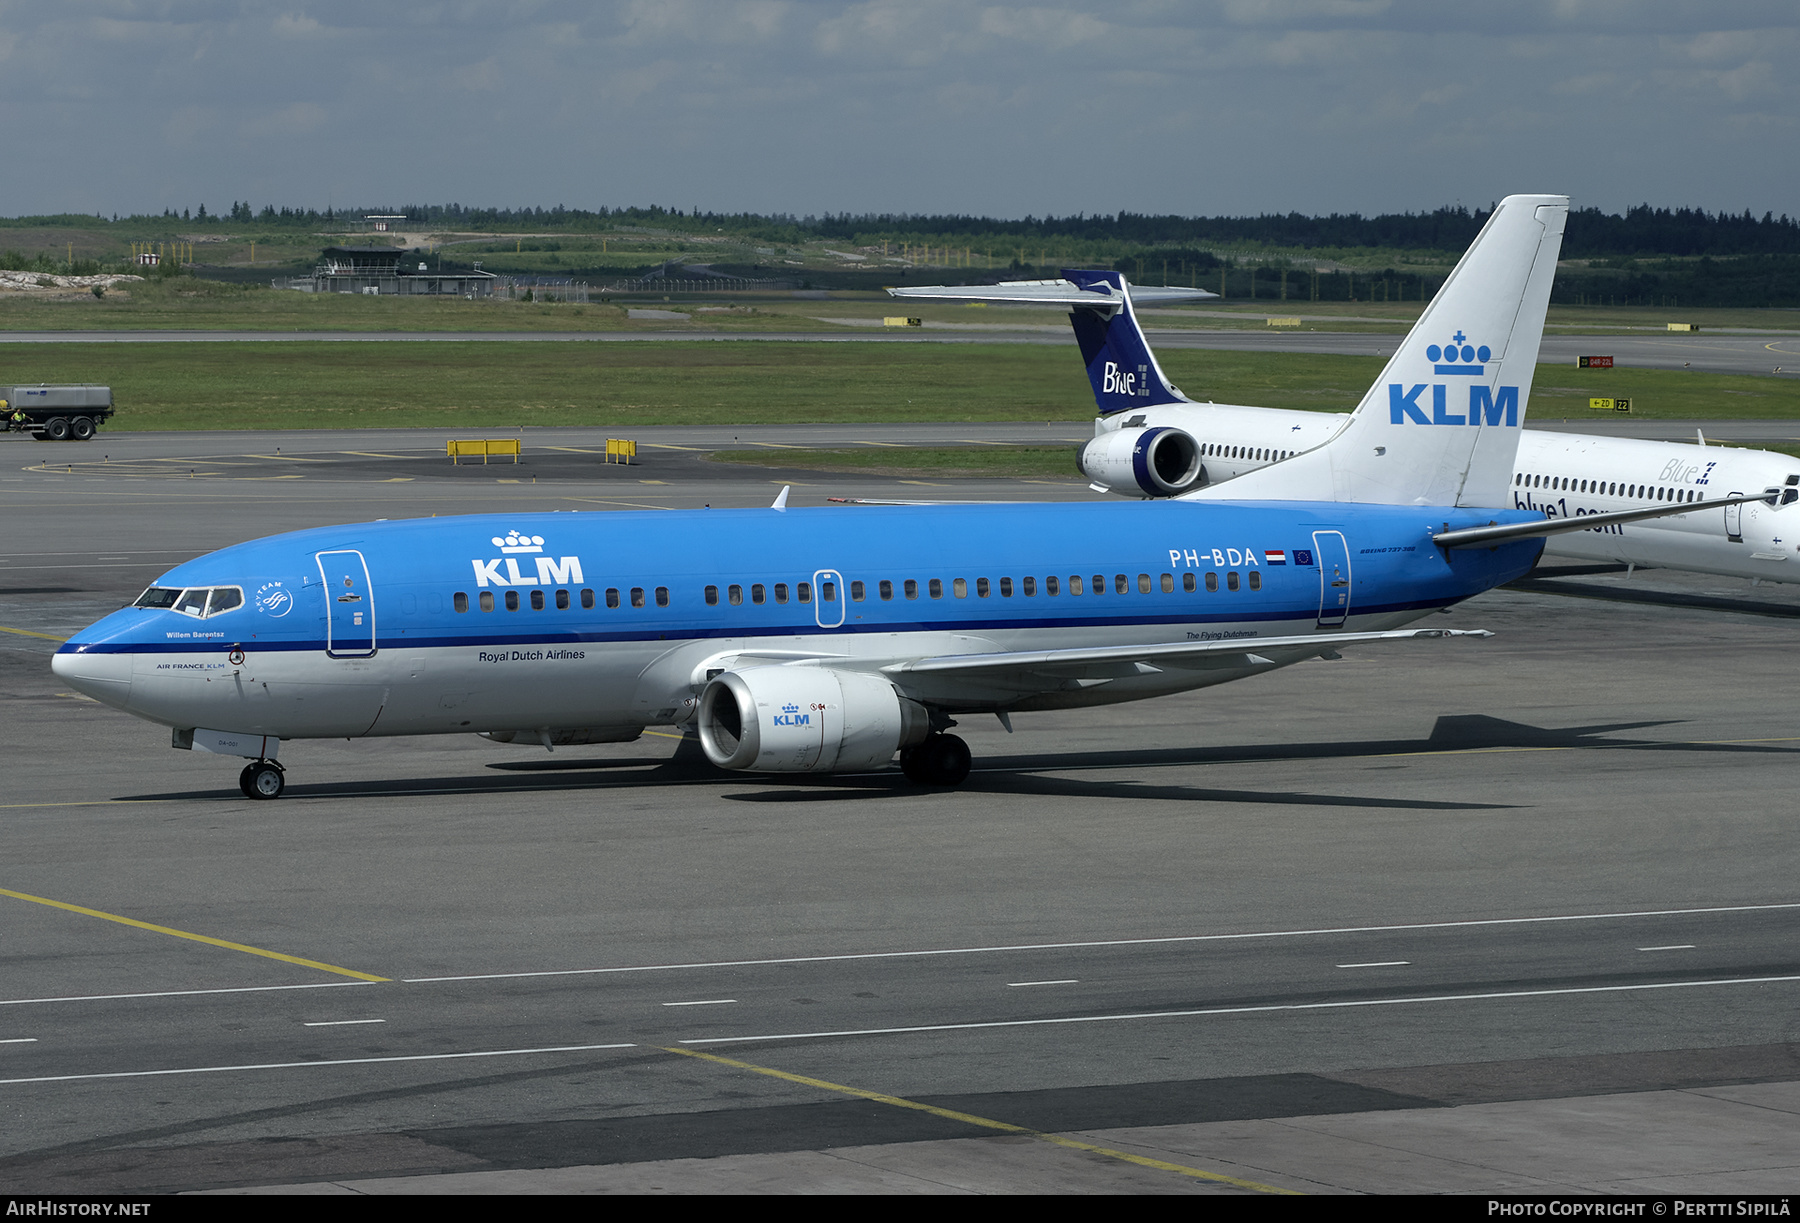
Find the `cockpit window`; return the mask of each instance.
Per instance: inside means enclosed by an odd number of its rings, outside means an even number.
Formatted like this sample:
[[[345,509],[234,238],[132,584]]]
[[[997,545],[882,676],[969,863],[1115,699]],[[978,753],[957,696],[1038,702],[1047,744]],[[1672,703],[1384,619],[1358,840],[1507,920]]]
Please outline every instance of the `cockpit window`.
[[[135,603],[135,607],[151,609],[170,609],[199,619],[235,609],[243,604],[242,589],[235,587],[178,589],[151,587],[145,591]]]

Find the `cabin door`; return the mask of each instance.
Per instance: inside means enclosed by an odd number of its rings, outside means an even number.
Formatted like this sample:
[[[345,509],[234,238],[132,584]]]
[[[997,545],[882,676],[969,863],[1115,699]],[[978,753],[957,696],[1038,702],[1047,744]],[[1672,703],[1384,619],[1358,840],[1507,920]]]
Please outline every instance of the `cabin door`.
[[[1743,540],[1741,526],[1743,505],[1739,503],[1724,507],[1725,525],[1729,542],[1742,544]],[[1744,495],[1734,489],[1726,495],[1733,497]]]
[[[1316,558],[1320,574],[1320,603],[1317,623],[1320,628],[1340,628],[1345,622],[1350,608],[1351,574],[1347,543],[1342,533],[1335,531],[1313,532]]]
[[[366,562],[358,550],[320,552],[316,557],[322,580],[328,609],[327,655],[336,658],[361,658],[373,656],[376,651],[375,612]]]

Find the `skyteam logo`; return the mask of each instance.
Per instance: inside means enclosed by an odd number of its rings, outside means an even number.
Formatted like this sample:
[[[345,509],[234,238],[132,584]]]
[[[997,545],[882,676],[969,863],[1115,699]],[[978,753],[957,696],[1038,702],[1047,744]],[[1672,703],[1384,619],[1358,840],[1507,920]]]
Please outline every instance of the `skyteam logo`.
[[[1135,373],[1125,372],[1114,361],[1108,360],[1105,365],[1102,381],[1102,393],[1146,397],[1150,394],[1147,365],[1139,365]]]
[[[1459,328],[1451,344],[1441,347],[1435,344],[1428,346],[1426,350],[1427,358],[1435,363],[1434,372],[1441,374],[1462,374],[1483,375],[1485,363],[1491,358],[1491,350],[1486,344],[1478,347],[1467,344],[1467,338]]]
[[[254,607],[276,619],[285,616],[293,607],[292,597],[280,581],[271,581],[260,587],[254,597]]]
[[[566,556],[558,559],[540,555],[535,560],[536,576],[521,573],[518,555],[544,552],[544,537],[514,530],[503,536],[491,537],[492,545],[501,551],[502,556],[486,560],[475,559],[471,561],[477,587],[498,586],[553,586],[581,584],[585,579],[579,558]]]
[[[799,705],[790,703],[782,706],[782,712],[771,719],[774,726],[798,726],[810,724],[810,714],[799,713]]]

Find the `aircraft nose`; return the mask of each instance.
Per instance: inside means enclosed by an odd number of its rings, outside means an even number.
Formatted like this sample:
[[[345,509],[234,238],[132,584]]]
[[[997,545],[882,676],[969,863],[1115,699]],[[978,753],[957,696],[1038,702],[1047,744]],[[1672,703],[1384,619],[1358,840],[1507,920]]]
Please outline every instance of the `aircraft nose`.
[[[128,704],[132,674],[132,658],[129,654],[64,651],[55,654],[52,659],[53,672],[78,692],[110,705],[122,708]]]

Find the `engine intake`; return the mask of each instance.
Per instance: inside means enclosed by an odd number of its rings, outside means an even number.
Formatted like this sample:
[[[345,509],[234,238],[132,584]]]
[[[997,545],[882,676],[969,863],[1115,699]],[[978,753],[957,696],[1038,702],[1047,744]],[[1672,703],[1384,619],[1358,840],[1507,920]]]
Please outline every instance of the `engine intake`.
[[[709,760],[723,769],[779,772],[829,772],[876,768],[888,763],[898,749],[918,744],[929,734],[929,717],[923,706],[900,695],[889,681],[880,676],[813,666],[776,665],[727,672],[713,679],[701,694],[698,721],[699,740]]]
[[[1082,447],[1077,466],[1090,480],[1118,491],[1133,487],[1150,497],[1172,497],[1205,486],[1207,478],[1197,441],[1188,432],[1170,427],[1123,428],[1098,435]]]

